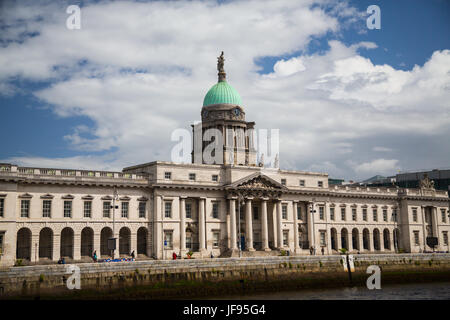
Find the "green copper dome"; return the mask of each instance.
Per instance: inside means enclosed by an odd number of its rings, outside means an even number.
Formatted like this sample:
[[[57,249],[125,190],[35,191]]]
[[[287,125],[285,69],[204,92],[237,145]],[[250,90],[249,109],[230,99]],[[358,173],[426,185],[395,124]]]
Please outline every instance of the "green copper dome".
[[[207,106],[217,104],[229,104],[242,105],[241,97],[237,91],[230,85],[225,81],[220,81],[211,88],[206,95],[204,99],[203,106]]]

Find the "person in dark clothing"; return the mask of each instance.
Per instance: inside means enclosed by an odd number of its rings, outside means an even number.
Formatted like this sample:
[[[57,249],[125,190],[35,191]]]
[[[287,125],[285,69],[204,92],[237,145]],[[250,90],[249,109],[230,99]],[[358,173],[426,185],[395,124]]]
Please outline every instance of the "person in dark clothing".
[[[133,250],[131,254],[131,256],[134,260],[135,258],[135,251]]]
[[[93,254],[93,258],[94,262],[97,262],[97,258],[98,259],[96,251],[94,251]]]
[[[321,248],[322,255],[324,255],[324,247]]]

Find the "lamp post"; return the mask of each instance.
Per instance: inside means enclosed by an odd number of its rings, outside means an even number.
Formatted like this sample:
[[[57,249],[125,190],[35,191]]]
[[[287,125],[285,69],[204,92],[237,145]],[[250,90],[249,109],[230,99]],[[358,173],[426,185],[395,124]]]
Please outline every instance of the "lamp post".
[[[317,199],[313,198],[312,197],[310,213],[311,213],[311,225],[309,229],[311,230],[310,240],[312,243],[312,240],[314,236],[315,238],[314,231],[314,212],[315,214],[316,210],[314,210],[314,201]],[[311,248],[313,248],[314,253],[315,256],[315,246],[314,247],[314,249],[311,242],[310,247]],[[314,242],[314,246],[315,244],[315,240]]]

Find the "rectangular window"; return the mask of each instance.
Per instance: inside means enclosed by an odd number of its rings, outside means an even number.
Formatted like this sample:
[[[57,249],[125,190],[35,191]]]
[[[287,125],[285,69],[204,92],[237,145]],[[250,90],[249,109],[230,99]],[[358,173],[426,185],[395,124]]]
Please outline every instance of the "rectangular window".
[[[392,220],[395,222],[397,222],[397,209],[393,209],[392,216]]]
[[[417,222],[418,221],[417,208],[413,208],[412,210],[413,222]]]
[[[299,185],[302,187],[306,186],[305,185],[305,180],[299,180]]]
[[[414,242],[416,246],[419,246],[420,244],[419,235],[419,231],[414,231]]]
[[[170,180],[171,178],[171,172],[165,172],[164,175],[165,179]]]
[[[218,175],[212,175],[212,180],[213,182],[217,182],[218,180]]]
[[[355,221],[357,220],[357,210],[356,208],[352,208],[352,220]]]
[[[323,187],[323,181],[318,181],[318,187]]]
[[[336,208],[332,207],[330,209],[330,220],[333,220],[334,222],[335,218],[335,209]]]
[[[30,200],[21,200],[21,217],[29,217],[30,205]]]
[[[139,218],[145,218],[146,216],[146,202],[142,201],[140,201],[139,204]]]
[[[0,198],[0,217],[4,217],[4,205],[5,201],[4,201],[5,199],[4,198]]]
[[[281,179],[281,184],[284,186],[286,186],[286,179]]]
[[[165,203],[165,218],[171,218],[172,216],[172,202],[168,201],[166,202]]]
[[[346,220],[346,209],[347,208],[343,207],[341,209],[341,220],[344,221]]]
[[[3,249],[4,237],[4,233],[2,232],[0,232],[0,256],[4,255],[3,254]]]
[[[324,231],[320,231],[320,246],[326,246],[326,232]]]
[[[378,221],[378,218],[377,209],[373,209],[373,221]]]
[[[90,218],[91,216],[92,202],[90,201],[84,201],[84,217]]]
[[[446,209],[441,209],[441,211],[442,223],[446,223]]]
[[[72,210],[72,201],[64,201],[64,217],[66,217],[70,218],[72,215],[71,216]]]
[[[167,249],[172,249],[173,247],[173,231],[165,231],[164,234],[164,248]]]
[[[185,210],[186,218],[187,218],[191,219],[192,217],[192,207],[191,203],[185,203]]]
[[[196,174],[194,173],[189,173],[189,180],[194,181],[196,180]]]
[[[283,231],[283,246],[287,247],[288,246],[288,242],[289,232],[287,231]]]
[[[364,207],[362,211],[363,217],[363,221],[367,221],[367,209],[365,208]]]
[[[297,207],[297,216],[298,220],[302,220],[302,214],[301,207],[299,204]]]
[[[324,220],[324,208],[323,206],[319,206],[319,218],[320,220]]]
[[[121,205],[121,217],[124,218],[128,218],[129,206],[129,202],[122,202]]]
[[[449,232],[445,231],[443,233],[443,239],[444,245],[447,245],[447,247],[449,243],[448,240],[448,233]]]
[[[388,220],[387,209],[383,209],[383,221],[387,222]]]
[[[103,216],[104,218],[108,218],[110,217],[111,203],[112,202],[106,201],[104,202],[103,203]]]
[[[212,217],[217,219],[218,217],[219,219],[219,203],[217,202],[213,202],[212,207]]]
[[[282,218],[283,220],[287,220],[287,205],[282,205]]]
[[[253,218],[254,220],[258,220],[259,218],[259,214],[258,207],[253,207]]]
[[[43,209],[42,216],[45,217],[51,217],[51,207],[52,201],[50,200],[43,200]]]
[[[192,240],[192,236],[188,235],[186,237],[186,248],[189,249],[193,249]]]
[[[217,232],[213,232],[213,240],[212,238],[213,244],[212,242],[213,247],[219,247],[219,244],[220,232],[216,231]]]

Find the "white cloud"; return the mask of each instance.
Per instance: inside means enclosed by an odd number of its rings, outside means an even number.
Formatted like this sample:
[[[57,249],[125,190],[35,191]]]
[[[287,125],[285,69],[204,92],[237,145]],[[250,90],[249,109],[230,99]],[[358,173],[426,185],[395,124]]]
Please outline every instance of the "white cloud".
[[[372,150],[376,152],[390,152],[393,150],[390,148],[380,146],[376,146],[375,148],[374,146]]]
[[[295,73],[306,70],[305,69],[305,67],[303,63],[301,58],[297,58],[295,57],[286,61],[284,60],[280,60],[275,63],[274,67],[274,71],[276,76],[288,76]],[[273,75],[268,75],[271,76]]]
[[[368,174],[366,175],[385,174],[393,174],[397,168],[398,169],[399,169],[398,164],[399,161],[395,159],[384,159],[380,158],[382,159],[377,159],[370,162],[366,162],[356,166],[355,171],[359,173]]]
[[[280,128],[280,165],[288,169],[306,169],[328,171],[336,177],[365,178],[373,170],[383,170],[383,174],[398,167],[427,167],[429,152],[418,153],[415,141],[430,145],[435,141],[445,141],[434,149],[434,159],[447,160],[450,156],[448,137],[450,124],[450,50],[435,51],[424,65],[405,71],[386,65],[377,65],[359,54],[360,50],[377,48],[374,42],[362,42],[347,46],[337,40],[329,41],[330,49],[320,54],[305,54],[277,61],[270,75],[260,75],[255,61],[262,57],[289,56],[305,48],[312,38],[339,31],[345,18],[354,19],[356,10],[340,2],[338,11],[327,12],[320,6],[311,6],[316,1],[237,1],[219,5],[212,1],[153,2],[149,3],[109,2],[92,3],[82,7],[82,29],[70,31],[65,28],[65,7],[50,2],[42,8],[29,1],[27,6],[8,8],[6,38],[16,41],[0,49],[0,87],[12,89],[9,79],[52,80],[50,86],[35,92],[36,96],[62,117],[86,116],[96,124],[90,128],[74,128],[65,137],[71,148],[93,154],[65,159],[48,159],[33,157],[10,157],[7,161],[39,166],[88,166],[109,169],[155,160],[168,160],[174,143],[170,141],[170,132],[179,127],[190,129],[189,125],[199,118],[203,98],[209,88],[217,81],[216,57],[225,50],[225,68],[228,80],[242,95],[247,121],[255,121],[258,128]],[[388,149],[401,149],[401,154],[392,155],[396,160],[373,159]],[[31,37],[23,37],[23,30],[37,33]],[[333,1],[323,1],[326,5],[338,3]]]

